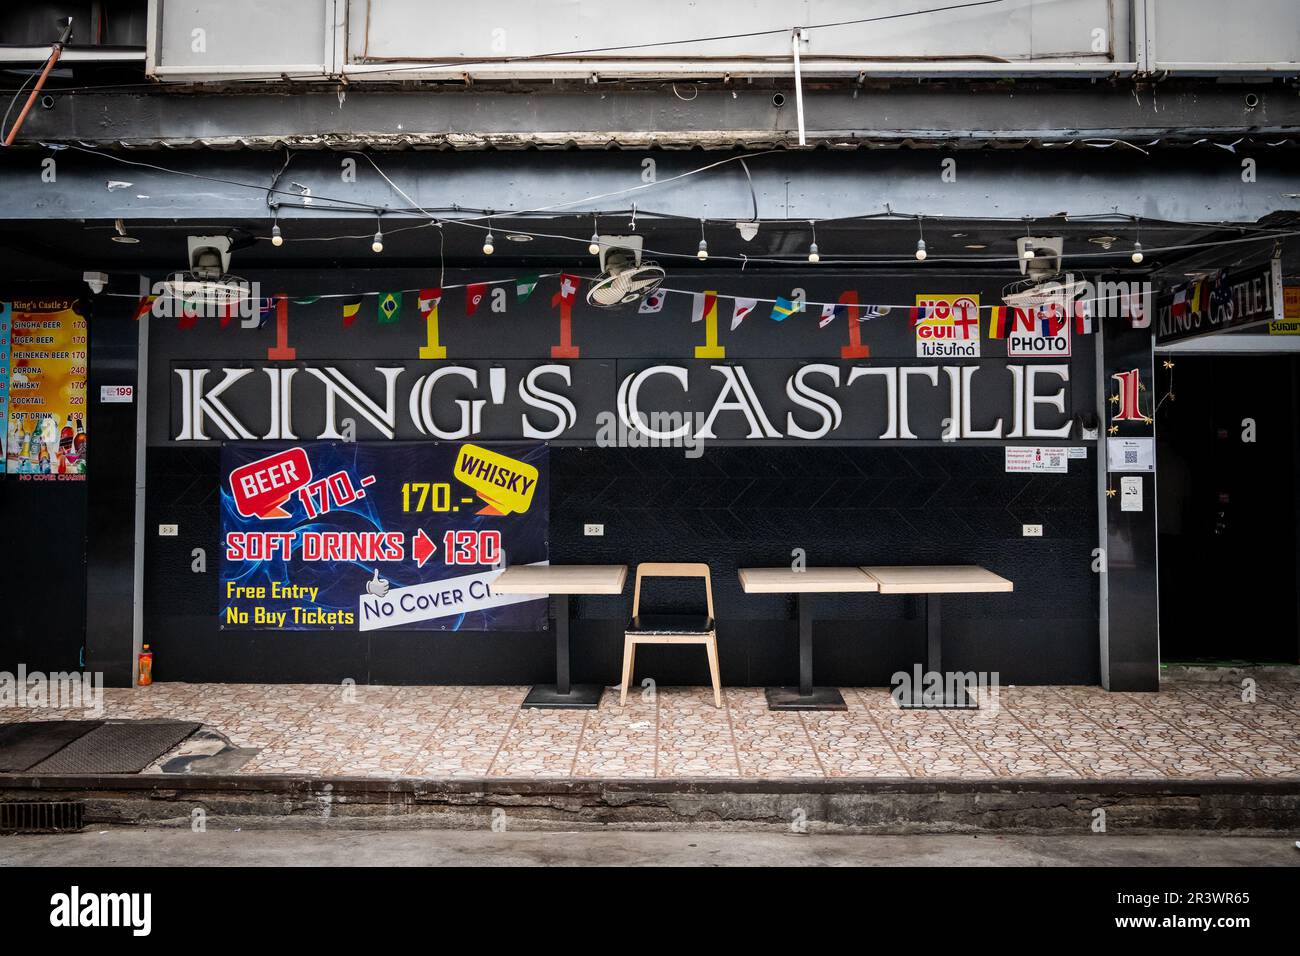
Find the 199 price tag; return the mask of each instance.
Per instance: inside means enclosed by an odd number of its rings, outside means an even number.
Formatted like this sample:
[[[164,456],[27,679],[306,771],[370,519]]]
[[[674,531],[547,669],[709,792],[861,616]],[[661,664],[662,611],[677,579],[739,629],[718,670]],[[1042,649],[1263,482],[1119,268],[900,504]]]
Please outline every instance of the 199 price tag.
[[[100,389],[100,403],[132,403],[134,396],[134,387],[130,385],[103,385]]]

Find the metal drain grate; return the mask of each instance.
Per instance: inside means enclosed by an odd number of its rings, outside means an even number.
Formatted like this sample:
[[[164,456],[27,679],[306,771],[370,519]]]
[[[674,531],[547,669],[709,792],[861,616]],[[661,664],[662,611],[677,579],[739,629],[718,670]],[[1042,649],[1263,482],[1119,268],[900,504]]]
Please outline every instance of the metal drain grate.
[[[84,826],[84,803],[73,801],[16,801],[12,802],[0,802],[0,833],[44,833],[80,831]]]

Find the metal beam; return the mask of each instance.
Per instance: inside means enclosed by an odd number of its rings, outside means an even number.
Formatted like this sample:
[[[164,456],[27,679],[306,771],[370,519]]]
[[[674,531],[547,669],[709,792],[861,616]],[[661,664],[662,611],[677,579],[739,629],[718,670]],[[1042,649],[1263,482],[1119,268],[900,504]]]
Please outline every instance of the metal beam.
[[[648,91],[593,88],[587,91],[508,93],[469,89],[399,93],[347,92],[276,94],[51,93],[52,103],[30,116],[18,143],[71,142],[132,147],[237,146],[269,148],[281,144],[315,148],[417,148],[462,149],[542,147],[635,148],[796,146],[799,140],[793,95],[741,84],[730,90],[677,85]],[[1063,88],[1000,84],[939,84],[880,89],[804,90],[808,143],[836,147],[952,144],[970,146],[1120,139],[1143,143],[1156,139],[1187,141],[1204,137],[1293,136],[1300,132],[1300,99],[1290,90],[1271,84],[1079,85]]]
[[[1086,151],[982,151],[956,154],[955,182],[942,178],[947,155],[906,151],[771,153],[746,159],[752,182],[740,164],[717,154],[602,152],[389,153],[373,155],[385,174],[425,210],[551,210],[556,216],[636,207],[645,215],[738,220],[751,218],[756,200],[760,219],[824,219],[891,212],[930,218],[1008,219],[1127,214],[1149,221],[1254,223],[1279,211],[1300,212],[1300,169],[1289,150],[1186,150],[1147,156],[1123,145]],[[267,191],[283,161],[280,153],[231,152],[124,154],[119,159],[67,150],[52,153],[10,150],[0,160],[0,219],[145,220],[238,221],[268,217]],[[310,208],[281,207],[280,218],[340,216],[326,207],[338,200],[359,219],[370,219],[374,208],[398,209],[409,205],[363,157],[311,152],[297,154],[279,184],[295,195],[279,197],[282,202],[311,200]],[[1242,156],[1257,159],[1255,182],[1241,182]],[[57,177],[47,182],[42,160],[55,157]],[[191,175],[176,175],[133,164],[154,163]],[[675,176],[718,162],[717,168],[672,181]],[[345,177],[345,162],[356,168],[355,182]],[[658,185],[644,185],[651,170]],[[591,202],[585,197],[617,193]]]

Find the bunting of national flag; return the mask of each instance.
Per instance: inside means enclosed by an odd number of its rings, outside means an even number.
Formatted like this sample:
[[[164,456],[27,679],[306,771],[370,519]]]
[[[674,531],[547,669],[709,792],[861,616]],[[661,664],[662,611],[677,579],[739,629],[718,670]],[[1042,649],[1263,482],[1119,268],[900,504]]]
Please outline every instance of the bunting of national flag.
[[[559,301],[572,303],[576,296],[581,281],[579,277],[571,274],[561,274],[560,290],[558,294]]]
[[[1011,310],[1005,306],[993,306],[990,311],[989,334],[990,339],[1005,339],[1009,331],[1009,321]]]
[[[1081,299],[1074,302],[1075,323],[1075,330],[1078,335],[1093,334],[1094,328],[1092,310],[1090,302]]]
[[[439,306],[442,295],[442,290],[439,286],[434,288],[426,288],[419,290],[417,298],[417,306],[418,310],[421,314],[426,316]]]
[[[757,299],[753,298],[735,298],[734,302],[733,315],[731,320],[730,329],[733,331],[738,328],[743,321],[756,307],[757,303]]]
[[[859,306],[859,312],[858,321],[860,322],[882,317],[889,314],[890,310],[889,306],[869,305]]]
[[[157,296],[151,295],[141,296],[133,315],[133,320],[138,321],[144,316],[150,313]]]
[[[262,297],[259,301],[259,328],[265,327],[274,315],[276,311],[276,302],[274,297]]]
[[[707,313],[716,306],[716,294],[711,292],[692,293],[693,301],[691,322],[697,322],[702,321]]]
[[[665,302],[666,294],[661,291],[656,291],[651,293],[642,299],[638,307],[638,313],[643,314],[653,314],[661,311]]]
[[[516,280],[516,293],[518,301],[521,304],[527,301],[537,286],[539,279],[539,275],[531,275],[520,278]]]
[[[473,283],[466,286],[466,316],[473,316],[486,294],[488,287],[488,283]]]
[[[350,327],[354,322],[358,314],[362,301],[362,297],[357,297],[345,300],[342,302],[342,323],[344,328]]]
[[[819,323],[819,328],[823,328],[837,317],[845,314],[847,310],[845,305],[838,304],[826,303],[822,307]]]
[[[402,291],[391,291],[383,293],[379,296],[377,311],[377,324],[389,324],[397,322],[400,318],[402,303]]]
[[[1059,334],[1067,321],[1064,311],[1058,303],[1053,302],[1040,305],[1038,311],[1038,320],[1040,334],[1045,337],[1053,337]]]
[[[914,327],[921,321],[926,318],[928,310],[926,306],[913,306],[910,310],[910,324]]]
[[[787,298],[778,296],[775,302],[770,316],[773,320],[782,321],[797,310],[793,301]]]

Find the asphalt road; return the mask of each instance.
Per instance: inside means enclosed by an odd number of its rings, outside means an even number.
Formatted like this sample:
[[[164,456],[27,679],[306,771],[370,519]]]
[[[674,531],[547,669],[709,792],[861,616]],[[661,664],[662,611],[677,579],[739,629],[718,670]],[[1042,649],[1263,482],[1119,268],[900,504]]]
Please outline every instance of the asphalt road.
[[[1292,866],[1300,865],[1296,837],[1235,837],[1209,833],[1148,836],[1104,834],[1058,836],[980,835],[851,836],[729,832],[513,832],[430,830],[211,830],[202,833],[168,829],[121,828],[64,835],[0,836],[0,866],[194,865],[255,866],[541,866],[545,865],[714,866]]]

